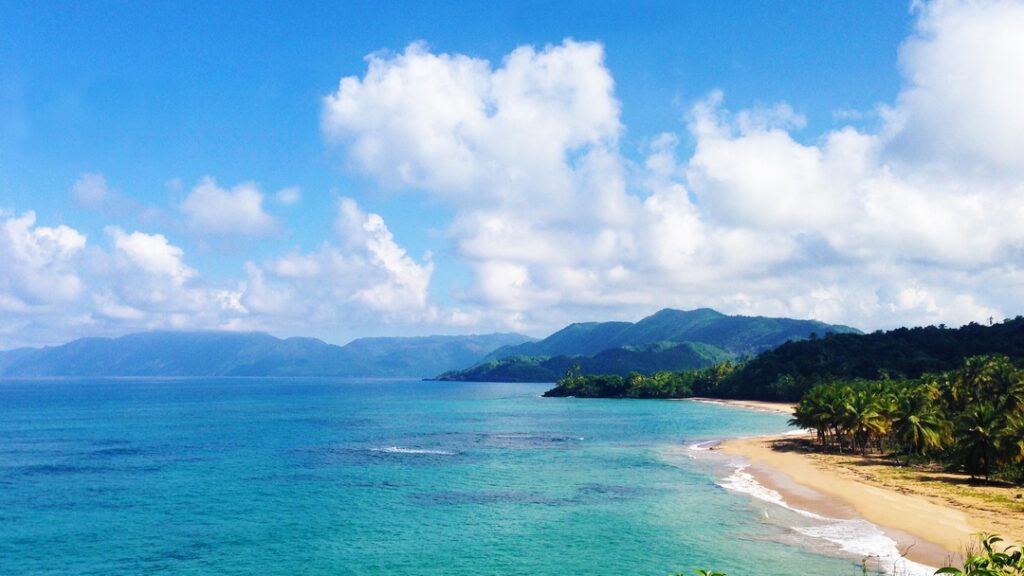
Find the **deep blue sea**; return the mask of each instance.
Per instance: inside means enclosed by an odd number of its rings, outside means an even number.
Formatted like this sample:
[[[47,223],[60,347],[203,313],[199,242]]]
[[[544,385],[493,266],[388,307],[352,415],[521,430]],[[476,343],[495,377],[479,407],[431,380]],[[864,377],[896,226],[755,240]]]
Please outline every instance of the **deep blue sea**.
[[[829,542],[794,531],[794,513],[723,485],[739,469],[717,459],[696,457],[687,447],[708,439],[785,431],[785,416],[693,402],[541,399],[546,385],[328,379],[181,379],[83,380],[0,381],[0,574],[560,575],[654,575],[712,566],[733,575],[860,574],[854,558]]]

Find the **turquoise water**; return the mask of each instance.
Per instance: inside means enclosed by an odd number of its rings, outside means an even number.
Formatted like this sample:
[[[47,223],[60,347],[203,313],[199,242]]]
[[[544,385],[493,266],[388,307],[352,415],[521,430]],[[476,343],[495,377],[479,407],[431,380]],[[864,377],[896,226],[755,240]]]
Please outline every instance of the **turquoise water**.
[[[0,574],[177,574],[642,575],[715,567],[738,575],[857,574],[852,561],[824,556],[798,541],[779,516],[748,496],[720,488],[724,466],[690,456],[684,446],[707,439],[784,431],[784,416],[688,402],[540,399],[546,385],[337,380],[192,379],[188,380],[0,381]]]

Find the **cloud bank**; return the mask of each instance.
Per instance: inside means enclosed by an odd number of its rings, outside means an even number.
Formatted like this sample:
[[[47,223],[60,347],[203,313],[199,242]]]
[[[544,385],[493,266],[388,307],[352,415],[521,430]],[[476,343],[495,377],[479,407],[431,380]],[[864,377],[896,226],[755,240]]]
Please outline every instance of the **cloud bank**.
[[[806,122],[784,102],[764,109],[728,111],[723,93],[714,92],[688,110],[683,134],[666,133],[652,139],[646,160],[632,163],[619,149],[620,110],[600,44],[568,41],[539,50],[521,46],[498,66],[462,55],[433,54],[417,43],[398,54],[371,55],[363,78],[347,77],[325,102],[322,126],[327,139],[343,148],[348,165],[390,188],[426,192],[456,208],[449,232],[459,255],[473,265],[476,281],[461,295],[467,303],[535,315],[528,325],[557,310],[571,316],[580,310],[712,305],[732,312],[793,315],[874,327],[911,323],[962,323],[1017,313],[1024,221],[1024,107],[1024,78],[1018,72],[1024,64],[1024,6],[1018,3],[940,2],[917,6],[917,27],[899,51],[905,85],[891,105],[881,107],[884,124],[874,133],[847,126],[805,141],[793,136]],[[693,141],[693,154],[679,158],[678,141]]]
[[[647,138],[641,155],[624,149],[621,109],[601,43],[568,40],[541,48],[522,45],[497,64],[467,55],[434,53],[423,43],[367,56],[365,74],[347,77],[322,101],[322,135],[347,168],[392,194],[424,195],[452,210],[444,229],[452,257],[468,265],[472,275],[466,283],[447,287],[455,303],[439,305],[431,298],[435,264],[432,255],[415,258],[395,240],[382,215],[364,212],[352,198],[336,198],[334,235],[315,248],[249,260],[235,282],[211,281],[189,264],[186,252],[165,234],[109,227],[101,238],[90,239],[70,226],[37,225],[35,213],[0,213],[0,257],[5,263],[0,283],[0,344],[53,340],[55,331],[82,333],[162,327],[259,328],[292,333],[342,326],[384,325],[421,331],[515,329],[542,332],[573,320],[637,316],[662,307],[713,306],[727,312],[813,318],[871,329],[908,324],[959,324],[1019,314],[1024,278],[1024,154],[1024,6],[1020,2],[939,2],[915,4],[916,26],[896,55],[904,82],[898,94],[872,112],[839,110],[834,118],[880,117],[877,129],[843,126],[808,138],[806,119],[786,102],[750,109],[729,110],[727,93],[712,92],[686,109],[679,124]],[[184,229],[197,236],[267,237],[286,229],[283,220],[268,213],[263,192],[249,182],[226,190],[209,177],[198,182],[179,206]],[[96,207],[116,196],[101,174],[85,174],[71,192],[80,205]],[[301,200],[297,187],[268,196],[278,208]]]

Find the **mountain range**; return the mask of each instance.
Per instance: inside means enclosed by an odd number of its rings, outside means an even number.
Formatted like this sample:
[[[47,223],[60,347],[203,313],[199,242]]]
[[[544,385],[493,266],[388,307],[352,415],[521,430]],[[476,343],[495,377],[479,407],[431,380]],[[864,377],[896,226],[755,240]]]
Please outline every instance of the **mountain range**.
[[[294,338],[280,339],[265,333],[209,332],[149,332],[132,334],[116,338],[83,338],[63,345],[40,348],[26,348],[0,352],[0,376],[16,377],[69,376],[354,376],[377,377],[424,377],[477,363],[489,353],[500,347],[525,343],[532,339],[523,335],[507,333],[482,335],[397,338],[361,338],[343,346],[332,345],[313,338]]]
[[[395,338],[361,338],[341,347],[312,338],[278,338],[261,332],[144,332],[113,338],[84,338],[58,346],[0,351],[0,377],[98,376],[297,376],[436,377],[443,380],[489,381],[555,381],[575,366],[584,373],[621,374],[702,368],[727,360],[755,355],[789,341],[806,339],[814,335],[860,333],[852,328],[808,320],[725,315],[709,308],[686,311],[666,309],[636,322],[589,322],[572,324],[539,341],[514,333],[480,335]]]
[[[506,346],[493,351],[480,363],[469,368],[442,374],[438,379],[481,381],[554,381],[576,366],[582,373],[625,374],[634,371],[647,374],[662,370],[681,370],[703,368],[725,360],[757,355],[789,341],[807,339],[817,335],[854,333],[860,334],[859,330],[846,326],[826,324],[818,321],[763,317],[729,316],[708,308],[687,311],[664,309],[637,322],[592,322],[572,324],[542,340]]]

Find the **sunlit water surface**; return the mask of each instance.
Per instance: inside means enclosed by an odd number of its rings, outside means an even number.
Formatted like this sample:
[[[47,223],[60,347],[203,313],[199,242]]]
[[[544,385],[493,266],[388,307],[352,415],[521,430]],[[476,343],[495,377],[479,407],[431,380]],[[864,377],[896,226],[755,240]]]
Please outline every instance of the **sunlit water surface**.
[[[715,459],[695,457],[685,447],[713,438],[785,431],[785,416],[689,402],[543,399],[545,385],[325,379],[80,380],[0,381],[0,574],[104,574],[559,575],[653,575],[708,566],[740,575],[858,574],[852,559],[793,530],[787,510],[719,486],[735,469]]]

